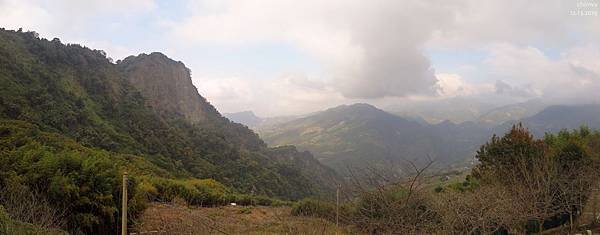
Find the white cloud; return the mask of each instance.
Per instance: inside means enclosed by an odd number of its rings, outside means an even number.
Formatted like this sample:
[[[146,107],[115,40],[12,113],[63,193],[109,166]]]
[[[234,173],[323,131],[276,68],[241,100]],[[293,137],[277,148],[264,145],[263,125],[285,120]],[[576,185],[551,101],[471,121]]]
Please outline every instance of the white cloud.
[[[233,112],[251,109],[259,115],[265,116],[276,115],[289,115],[307,112],[307,110],[318,110],[345,103],[347,100],[325,83],[318,81],[310,80],[305,76],[301,74],[288,74],[274,79],[255,80],[243,79],[238,77],[224,78],[195,78],[195,84],[197,84],[199,92],[206,97],[222,112]]]
[[[246,1],[221,1],[215,3],[195,5],[195,14],[181,22],[171,22],[174,34],[178,36],[182,43],[214,43],[236,45],[244,45],[262,42],[285,42],[299,47],[322,63],[339,91],[346,97],[355,98],[379,98],[389,96],[404,96],[416,94],[433,94],[436,81],[429,59],[422,54],[422,47],[435,28],[443,25],[452,18],[448,7],[433,2],[411,1],[383,1],[367,4],[363,1],[290,1],[273,0],[269,1],[248,0]]]
[[[53,19],[50,13],[45,9],[40,6],[30,2],[15,0],[0,0],[0,21],[2,25],[1,27],[5,27],[9,29],[16,29],[20,28],[31,29],[46,29],[51,26]]]
[[[116,17],[133,18],[156,9],[157,5],[153,0],[88,0],[84,1],[70,0],[45,1],[41,0],[0,0],[0,27],[15,30],[21,28],[25,31],[36,31],[42,37],[51,39],[57,37],[64,43],[75,43],[84,45],[92,48],[105,50],[111,58],[120,59],[133,54],[139,53],[139,48],[131,48],[119,44],[114,40],[107,40],[89,36],[89,32],[99,31],[97,27],[111,28],[115,33],[115,37],[124,36],[125,26],[129,21],[115,22],[111,21]]]
[[[597,43],[600,39],[600,17],[569,16],[569,11],[577,8],[576,1],[553,0],[537,2],[511,0],[503,1],[461,0],[457,1],[331,0],[213,0],[189,1],[185,11],[176,13],[180,16],[169,20],[158,17],[158,5],[154,0],[92,1],[61,0],[52,2],[40,0],[0,0],[0,27],[38,31],[44,37],[60,37],[62,41],[78,43],[106,50],[110,56],[117,59],[150,48],[159,48],[174,57],[181,56],[186,57],[185,63],[197,65],[201,54],[196,55],[188,49],[218,45],[222,48],[242,48],[268,44],[288,45],[304,53],[319,64],[318,78],[295,74],[282,75],[276,78],[254,78],[247,74],[223,71],[224,78],[215,78],[192,66],[194,80],[203,95],[223,111],[238,111],[246,109],[255,109],[264,115],[288,114],[313,111],[333,105],[360,101],[378,104],[428,99],[443,99],[460,96],[476,99],[523,98],[540,97],[556,102],[586,102],[600,99],[593,90],[600,88],[600,51]],[[436,72],[434,66],[423,50],[451,48],[459,59],[468,56],[460,53],[465,50],[479,50],[488,53],[486,59],[463,65],[470,68],[467,72],[457,67],[455,71],[444,67],[444,73]],[[125,46],[113,38],[128,38],[135,34],[131,29],[148,30],[136,25],[141,19],[155,30],[165,28],[164,34],[147,41]],[[100,38],[95,27],[102,25],[116,34]],[[228,68],[227,64],[218,67]]]
[[[575,69],[579,69],[581,71],[585,70],[589,72],[593,79],[600,79],[600,78],[596,77],[600,75],[600,46],[596,45],[589,44],[584,46],[573,48],[567,51],[563,55],[564,59]]]
[[[441,74],[437,74],[436,76],[438,80],[437,85],[437,91],[438,95],[442,98],[447,98],[459,96],[469,96],[476,95],[482,93],[489,92],[491,87],[487,84],[473,84],[469,83],[462,78],[459,74],[447,74],[443,73]]]
[[[52,38],[58,36],[72,35],[89,27],[90,21],[95,20],[104,21],[108,23],[108,19],[117,16],[134,16],[141,13],[147,12],[156,8],[156,3],[152,0],[90,0],[86,1],[70,0],[47,1],[39,0],[0,0],[0,21],[3,27],[15,29],[20,28],[27,30],[33,30],[39,33],[43,36]]]
[[[562,103],[583,102],[598,102],[600,98],[595,91],[600,88],[600,74],[596,66],[600,63],[600,49],[594,46],[578,47],[569,49],[558,58],[550,58],[537,48],[531,47],[519,47],[508,44],[495,45],[490,48],[491,57],[486,60],[486,66],[485,70],[489,71],[490,78],[502,81],[496,85],[496,92],[504,92],[510,95],[529,96],[529,98],[537,97],[542,98],[550,102]]]
[[[567,99],[574,92],[566,91],[556,92],[557,88],[579,90],[583,84],[591,84],[589,79],[582,79],[582,73],[589,77],[596,73],[598,66],[590,63],[600,56],[585,50],[567,52],[577,58],[586,58],[585,62],[572,58],[550,59],[537,46],[552,48],[559,51],[581,42],[592,41],[600,35],[600,30],[591,26],[598,25],[598,19],[570,16],[568,11],[577,6],[574,2],[554,0],[537,3],[517,1],[484,1],[466,0],[449,2],[425,1],[340,1],[245,0],[241,1],[207,1],[190,5],[192,16],[180,22],[170,22],[174,35],[184,44],[196,43],[201,44],[211,43],[240,46],[273,42],[282,42],[298,47],[325,66],[328,92],[341,94],[346,102],[362,99],[372,103],[407,101],[414,99],[436,99],[459,96],[465,96],[481,99],[496,99],[500,96],[519,99],[534,97],[548,97],[557,100]],[[436,74],[430,60],[422,52],[424,47],[476,48],[483,49],[490,54],[474,74],[482,76],[466,79],[455,73]],[[297,92],[295,99],[299,96],[314,97],[311,92],[293,89]],[[292,98],[280,96],[283,100]]]
[[[578,1],[562,0],[551,0],[536,2],[515,0],[493,1],[463,0],[456,7],[454,13],[454,21],[451,27],[442,28],[435,32],[427,46],[439,47],[475,47],[484,46],[490,43],[508,43],[524,45],[536,44],[550,47],[555,46],[563,46],[581,39],[595,41],[600,40],[600,18],[594,17],[570,16],[570,10],[576,10]]]

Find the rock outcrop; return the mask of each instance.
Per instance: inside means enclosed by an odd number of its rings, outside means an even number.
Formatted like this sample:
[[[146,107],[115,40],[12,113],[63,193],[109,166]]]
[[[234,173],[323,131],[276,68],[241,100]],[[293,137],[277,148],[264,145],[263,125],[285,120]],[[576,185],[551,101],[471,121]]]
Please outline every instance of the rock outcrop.
[[[148,55],[143,53],[138,56],[130,56],[118,62],[119,69],[125,73],[128,80],[140,91],[147,101],[147,104],[162,114],[175,115],[181,116],[193,124],[205,122],[216,119],[221,118],[221,116],[213,106],[207,102],[205,98],[198,93],[197,89],[192,83],[189,69],[181,62],[172,60],[163,54],[158,52],[154,52]]]

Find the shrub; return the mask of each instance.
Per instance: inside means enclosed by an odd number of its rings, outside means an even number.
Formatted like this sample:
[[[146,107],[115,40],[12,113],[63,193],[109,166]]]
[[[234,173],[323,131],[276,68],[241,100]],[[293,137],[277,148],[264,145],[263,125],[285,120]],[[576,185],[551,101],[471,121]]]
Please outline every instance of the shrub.
[[[240,209],[239,212],[241,214],[251,214],[252,212],[252,207],[244,207]]]
[[[58,234],[67,234],[66,232],[56,229],[52,229],[42,228],[33,224],[25,223],[13,220],[6,211],[2,205],[0,205],[0,234]]]
[[[335,207],[333,204],[326,202],[313,199],[303,199],[295,204],[292,209],[292,215],[299,216],[306,216],[319,217],[329,219],[335,219]]]
[[[191,180],[184,180],[164,179],[160,178],[158,179],[153,179],[151,185],[145,184],[143,189],[146,190],[146,195],[153,197],[160,201],[170,202],[177,197],[181,197],[188,203],[191,205],[202,206],[217,206],[224,205],[229,202],[227,195],[230,191],[225,186],[211,179],[199,180],[195,179]]]

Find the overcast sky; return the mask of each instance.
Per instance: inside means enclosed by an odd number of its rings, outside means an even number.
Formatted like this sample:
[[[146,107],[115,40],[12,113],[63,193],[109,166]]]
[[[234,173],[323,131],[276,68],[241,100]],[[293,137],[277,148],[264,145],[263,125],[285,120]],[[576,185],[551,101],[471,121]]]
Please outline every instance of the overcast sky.
[[[104,50],[115,60],[131,55],[159,51],[176,60],[183,61],[192,71],[192,78],[200,93],[222,112],[252,110],[262,116],[288,115],[310,112],[345,103],[366,102],[381,106],[424,100],[440,100],[459,96],[488,102],[505,103],[540,98],[549,103],[587,103],[600,101],[600,0],[521,1],[513,0],[484,1],[476,0],[438,1],[386,0],[214,0],[192,1],[117,0],[68,0],[48,1],[0,0],[0,27],[36,31],[46,38],[59,37],[63,42],[77,43]]]

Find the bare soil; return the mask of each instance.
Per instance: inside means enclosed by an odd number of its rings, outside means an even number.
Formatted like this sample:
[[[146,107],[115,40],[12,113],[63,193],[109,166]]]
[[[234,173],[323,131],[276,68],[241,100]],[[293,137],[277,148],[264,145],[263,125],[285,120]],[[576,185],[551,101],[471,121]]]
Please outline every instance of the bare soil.
[[[268,207],[258,206],[254,207],[232,206],[217,207],[213,208],[191,207],[184,205],[154,203],[142,215],[131,232],[137,234],[349,234],[348,229],[336,229],[335,224],[325,220],[316,218],[291,216],[291,207]]]

